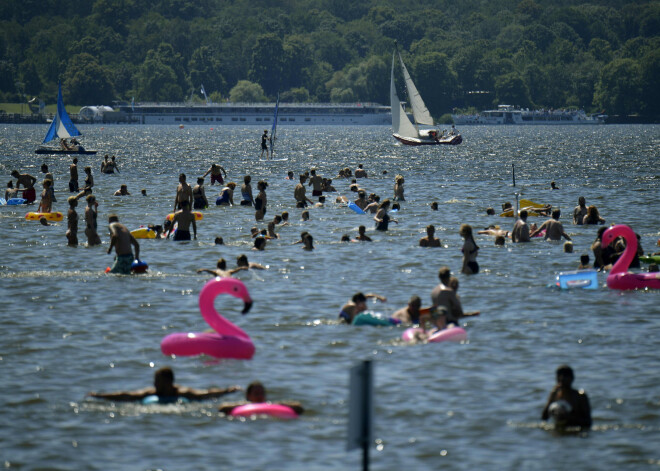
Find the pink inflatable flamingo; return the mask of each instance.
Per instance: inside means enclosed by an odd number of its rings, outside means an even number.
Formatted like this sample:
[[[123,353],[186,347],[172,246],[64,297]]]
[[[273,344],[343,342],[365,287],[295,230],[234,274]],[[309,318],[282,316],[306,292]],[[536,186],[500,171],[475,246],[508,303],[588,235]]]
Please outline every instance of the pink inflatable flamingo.
[[[660,274],[656,273],[636,273],[628,272],[628,268],[634,257],[637,251],[637,239],[635,234],[632,229],[625,225],[615,225],[604,232],[602,236],[602,243],[603,247],[609,246],[617,237],[622,236],[626,242],[626,246],[624,252],[615,263],[607,277],[607,286],[612,289],[624,290],[641,289],[645,288],[660,289]]]
[[[188,333],[174,333],[167,336],[161,341],[161,351],[166,355],[194,356],[204,354],[218,358],[251,359],[255,351],[254,345],[247,333],[221,316],[216,310],[213,303],[216,297],[221,294],[229,294],[244,301],[244,308],[241,314],[246,314],[252,305],[252,301],[245,285],[238,279],[218,277],[207,282],[203,287],[199,296],[199,305],[202,317],[216,332]]]

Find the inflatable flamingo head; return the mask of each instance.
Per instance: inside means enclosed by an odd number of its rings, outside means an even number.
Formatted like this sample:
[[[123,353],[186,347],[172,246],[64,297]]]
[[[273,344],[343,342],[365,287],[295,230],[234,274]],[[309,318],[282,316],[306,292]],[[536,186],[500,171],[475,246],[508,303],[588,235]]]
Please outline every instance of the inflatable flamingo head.
[[[205,285],[202,291],[208,290],[216,295],[221,294],[229,294],[244,301],[244,307],[241,313],[244,314],[248,313],[251,307],[253,302],[246,287],[243,282],[237,279],[216,277],[216,278],[208,281]]]
[[[637,238],[636,237],[633,231],[628,226],[624,225],[615,225],[606,230],[603,234],[601,239],[603,247],[606,247],[613,243],[616,238],[620,236],[624,237],[628,243],[633,239]]]

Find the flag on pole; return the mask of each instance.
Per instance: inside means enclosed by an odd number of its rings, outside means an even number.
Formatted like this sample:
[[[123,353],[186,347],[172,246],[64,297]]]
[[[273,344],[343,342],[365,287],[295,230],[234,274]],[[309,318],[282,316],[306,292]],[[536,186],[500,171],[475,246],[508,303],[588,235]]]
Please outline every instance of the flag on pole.
[[[204,97],[206,102],[207,102],[208,104],[209,100],[205,91],[203,84],[201,86],[201,93],[202,93]]]

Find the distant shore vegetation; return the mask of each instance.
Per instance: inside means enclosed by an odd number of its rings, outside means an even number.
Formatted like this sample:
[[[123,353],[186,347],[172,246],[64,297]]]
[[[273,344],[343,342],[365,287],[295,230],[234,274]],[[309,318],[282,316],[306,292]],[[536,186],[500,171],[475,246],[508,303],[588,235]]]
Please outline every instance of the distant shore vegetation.
[[[36,96],[51,105],[55,100],[58,81],[62,81],[65,102],[70,105],[109,105],[116,101],[169,102],[203,100],[202,85],[210,101],[273,102],[279,92],[281,102],[370,102],[389,104],[390,68],[395,41],[430,111],[439,120],[455,109],[487,109],[502,103],[531,108],[576,108],[619,115],[659,116],[660,112],[660,2],[651,1],[592,0],[588,2],[561,0],[466,0],[458,3],[447,0],[404,2],[389,0],[250,0],[57,0],[30,1],[4,0],[0,3],[0,102],[24,103]]]

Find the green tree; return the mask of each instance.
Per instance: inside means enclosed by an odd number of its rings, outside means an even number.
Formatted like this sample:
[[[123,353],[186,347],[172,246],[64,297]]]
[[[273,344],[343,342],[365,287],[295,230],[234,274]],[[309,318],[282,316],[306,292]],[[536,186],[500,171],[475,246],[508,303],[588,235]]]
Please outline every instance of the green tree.
[[[136,74],[137,91],[136,98],[142,101],[156,101],[175,102],[184,100],[183,91],[177,84],[177,78],[173,69],[159,60],[152,56],[147,58],[139,68]]]
[[[194,51],[188,66],[191,84],[196,89],[204,85],[208,94],[214,91],[226,91],[226,83],[221,73],[221,68],[219,60],[213,55],[209,46],[202,46]]]
[[[657,49],[644,56],[640,62],[641,72],[641,88],[642,102],[641,109],[645,114],[650,115],[657,114],[660,107],[660,50]]]
[[[43,84],[36,67],[35,63],[31,60],[26,60],[19,65],[18,72],[19,79],[22,84],[18,91],[30,95],[37,95],[42,92]]]
[[[444,54],[436,52],[431,52],[415,58],[412,64],[414,75],[414,81],[426,104],[433,116],[439,116],[447,112],[451,111],[453,94],[456,92],[456,74],[450,69],[448,57]]]
[[[70,104],[90,105],[111,104],[115,97],[113,87],[108,77],[108,72],[104,70],[95,58],[91,54],[83,53],[72,56],[67,65],[66,71],[63,78],[63,93],[65,101]]]
[[[631,114],[639,110],[641,106],[641,69],[638,62],[632,59],[616,59],[604,67],[601,73],[599,81],[596,87],[595,95],[594,99],[597,105],[610,114],[625,115]]]
[[[262,88],[259,84],[245,80],[241,80],[230,90],[229,97],[231,102],[238,103],[240,102],[249,103],[267,102],[267,99]]]
[[[261,85],[266,94],[273,96],[277,93],[280,87],[282,72],[282,67],[285,55],[282,40],[274,34],[270,33],[258,37],[252,49],[251,63],[248,75],[250,81],[255,82]]]
[[[523,107],[528,107],[532,104],[529,95],[529,91],[524,81],[518,73],[513,72],[497,77],[495,80],[496,104],[501,104],[503,103],[517,105]]]
[[[310,101],[310,95],[308,90],[302,86],[298,88],[293,88],[284,92],[280,96],[280,100],[283,102],[302,103],[306,103]]]

